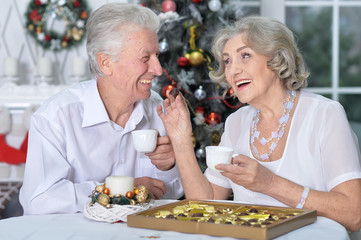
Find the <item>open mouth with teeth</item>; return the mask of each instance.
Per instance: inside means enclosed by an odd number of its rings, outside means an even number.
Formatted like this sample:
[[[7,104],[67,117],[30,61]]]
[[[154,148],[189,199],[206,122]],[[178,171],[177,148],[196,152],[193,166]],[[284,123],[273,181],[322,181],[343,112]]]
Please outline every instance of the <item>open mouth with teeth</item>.
[[[251,84],[251,80],[241,80],[243,81],[239,81],[235,83],[237,87],[238,88],[243,87],[249,84],[250,82]]]
[[[144,80],[140,80],[140,83],[145,84],[149,84],[153,81],[152,80],[148,80],[142,79]]]

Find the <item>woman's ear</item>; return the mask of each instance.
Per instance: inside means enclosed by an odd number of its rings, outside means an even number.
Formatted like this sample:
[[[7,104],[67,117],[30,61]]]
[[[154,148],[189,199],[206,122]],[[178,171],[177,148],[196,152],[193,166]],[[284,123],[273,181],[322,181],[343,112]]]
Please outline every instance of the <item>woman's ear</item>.
[[[105,75],[112,75],[112,66],[111,62],[112,62],[111,56],[108,55],[101,52],[97,53],[97,62],[100,69]]]

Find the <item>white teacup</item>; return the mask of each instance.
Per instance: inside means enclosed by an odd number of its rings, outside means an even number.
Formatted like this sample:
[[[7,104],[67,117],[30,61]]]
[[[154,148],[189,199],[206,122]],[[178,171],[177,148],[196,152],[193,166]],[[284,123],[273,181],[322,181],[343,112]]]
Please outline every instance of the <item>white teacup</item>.
[[[154,129],[148,129],[146,130],[136,130],[132,131],[133,142],[135,149],[139,152],[144,153],[148,153],[153,152],[156,147],[157,143],[158,130]]]
[[[223,172],[215,168],[215,165],[220,164],[231,164],[232,157],[233,153],[233,149],[228,147],[218,146],[208,146],[205,148],[206,152],[206,162],[208,167],[213,170],[220,172]]]

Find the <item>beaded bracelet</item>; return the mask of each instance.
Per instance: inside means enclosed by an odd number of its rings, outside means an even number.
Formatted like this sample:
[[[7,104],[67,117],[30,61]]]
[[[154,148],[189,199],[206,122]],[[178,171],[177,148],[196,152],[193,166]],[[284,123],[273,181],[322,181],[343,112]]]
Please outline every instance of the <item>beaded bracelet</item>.
[[[303,192],[300,200],[297,206],[295,207],[298,208],[303,208],[304,205],[308,196],[310,189],[309,187],[304,187],[304,191]]]

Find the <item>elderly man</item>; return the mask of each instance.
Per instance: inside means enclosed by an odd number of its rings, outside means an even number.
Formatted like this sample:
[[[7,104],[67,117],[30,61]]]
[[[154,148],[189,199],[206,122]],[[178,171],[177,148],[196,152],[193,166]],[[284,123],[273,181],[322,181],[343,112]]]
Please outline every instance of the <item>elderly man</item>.
[[[163,74],[158,58],[158,41],[156,33],[159,26],[159,20],[151,10],[141,6],[116,3],[110,3],[102,6],[91,15],[87,22],[87,48],[90,70],[93,80],[83,82],[61,92],[44,103],[32,117],[29,135],[29,143],[24,182],[20,192],[20,201],[26,214],[71,213],[81,211],[95,186],[104,182],[106,177],[113,175],[125,175],[135,177],[135,185],[145,185],[154,198],[171,198],[176,199],[184,195],[170,140],[156,110],[157,106],[163,102],[160,96],[151,90],[151,84],[153,77]],[[151,153],[139,153],[134,150],[131,132],[139,129],[157,129],[159,133],[156,149]]]

